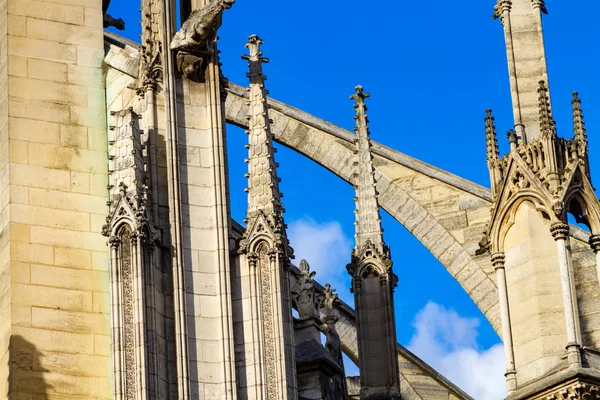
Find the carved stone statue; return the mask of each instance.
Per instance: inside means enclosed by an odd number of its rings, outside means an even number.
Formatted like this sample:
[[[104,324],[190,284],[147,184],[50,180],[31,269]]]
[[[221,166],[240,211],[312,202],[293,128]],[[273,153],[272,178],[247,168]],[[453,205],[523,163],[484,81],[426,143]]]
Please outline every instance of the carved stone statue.
[[[325,348],[336,361],[337,362],[341,362],[342,357],[341,352],[339,335],[337,332],[335,325],[338,319],[333,312],[335,306],[339,301],[338,296],[335,292],[335,289],[331,289],[331,284],[326,284],[324,293],[320,300],[320,307],[323,311],[323,320],[324,324],[322,330],[326,337],[326,341]]]
[[[104,28],[106,28],[112,26],[119,30],[124,30],[125,26],[124,20],[120,18],[118,19],[113,18],[111,15],[107,14],[107,11],[110,5],[111,1],[112,0],[103,0],[103,24]]]
[[[222,22],[222,14],[225,9],[229,9],[233,5],[235,0],[215,0],[210,2],[203,7],[192,11],[189,18],[184,22],[181,28],[175,35],[171,42],[170,47],[173,50],[178,51],[177,58],[177,65],[179,72],[187,78],[193,81],[199,82],[203,81],[206,68],[213,51],[211,43],[213,41]]]
[[[296,284],[292,290],[293,299],[300,318],[308,318],[317,316],[316,304],[314,295],[315,291],[313,282],[316,272],[310,272],[310,267],[306,260],[302,260],[300,263],[300,271],[301,273]]]
[[[325,349],[344,371],[344,367],[341,348],[341,340],[336,328],[336,324],[338,320],[333,311],[336,305],[339,301],[338,296],[327,282],[323,295],[321,295],[319,305],[323,313],[323,320],[324,324],[320,328],[326,338]],[[345,379],[343,375],[337,374],[333,377],[331,384],[332,399],[347,399],[347,391]]]

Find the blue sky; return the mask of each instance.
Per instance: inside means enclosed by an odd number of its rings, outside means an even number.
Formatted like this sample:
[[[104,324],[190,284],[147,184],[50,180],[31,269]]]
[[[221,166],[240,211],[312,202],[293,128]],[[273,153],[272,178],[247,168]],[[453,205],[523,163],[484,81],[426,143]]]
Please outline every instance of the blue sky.
[[[500,23],[491,19],[495,0],[467,0],[451,5],[443,0],[382,2],[305,0],[301,1],[238,0],[233,8],[227,11],[219,35],[224,74],[234,83],[246,85],[247,63],[240,58],[248,35],[256,33],[264,40],[263,52],[272,62],[264,67],[269,78],[266,84],[273,97],[345,128],[352,129],[354,111],[349,96],[358,83],[372,94],[368,101],[372,139],[407,154],[485,186],[489,187],[485,153],[483,116],[486,108],[493,108],[502,150],[508,148],[503,133],[513,126],[503,32]],[[383,212],[384,236],[391,247],[399,282],[396,294],[397,339],[443,372],[456,373],[456,363],[463,359],[473,367],[460,372],[465,375],[502,357],[497,345],[500,340],[475,305],[437,260],[396,221]],[[333,281],[343,299],[351,299],[345,268],[353,238],[353,189],[340,179],[294,152],[280,146],[277,156],[292,245],[300,257],[305,256],[319,275]],[[597,78],[598,38],[592,0],[548,2],[549,15],[544,18],[551,93],[560,136],[571,137],[571,91],[578,90],[582,99],[590,139],[592,176],[600,176],[599,141],[594,133],[599,125],[600,82]],[[232,216],[240,222],[245,214],[245,135],[238,128],[228,127]],[[139,33],[139,4],[115,1],[109,12],[125,19],[129,25],[124,35],[136,40]],[[467,387],[477,399],[498,398],[498,394],[475,387]],[[449,332],[459,336],[462,341],[449,340]],[[452,376],[459,383],[463,382],[460,376]]]

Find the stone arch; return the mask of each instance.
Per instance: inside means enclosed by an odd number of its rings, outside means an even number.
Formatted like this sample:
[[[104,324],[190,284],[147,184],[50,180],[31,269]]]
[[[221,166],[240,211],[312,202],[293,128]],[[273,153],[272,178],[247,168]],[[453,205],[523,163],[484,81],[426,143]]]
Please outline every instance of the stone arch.
[[[491,195],[489,190],[373,142],[374,161],[380,205],[415,236],[442,264],[461,285],[499,333],[500,326],[497,291],[494,274],[488,255],[476,256],[475,252],[490,215]],[[352,179],[353,165],[354,134],[282,103],[269,99],[272,132],[276,141],[302,154],[350,183]],[[246,109],[244,88],[230,84],[226,104],[226,122],[246,128]]]

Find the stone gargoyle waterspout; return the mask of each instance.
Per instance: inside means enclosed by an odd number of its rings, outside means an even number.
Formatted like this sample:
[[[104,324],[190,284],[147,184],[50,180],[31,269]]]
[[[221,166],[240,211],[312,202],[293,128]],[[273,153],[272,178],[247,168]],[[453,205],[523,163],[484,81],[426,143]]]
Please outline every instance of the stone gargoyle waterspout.
[[[204,79],[204,73],[208,64],[209,60],[213,53],[212,43],[222,22],[222,14],[225,9],[229,9],[234,4],[235,0],[216,0],[210,2],[203,7],[193,11],[173,38],[170,45],[171,50],[177,51],[177,69],[188,79],[201,83]]]

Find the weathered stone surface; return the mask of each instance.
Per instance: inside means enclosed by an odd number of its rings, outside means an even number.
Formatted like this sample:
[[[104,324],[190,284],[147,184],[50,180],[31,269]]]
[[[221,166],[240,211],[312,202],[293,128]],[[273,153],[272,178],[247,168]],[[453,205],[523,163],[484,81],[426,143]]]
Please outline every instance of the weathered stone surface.
[[[100,151],[88,149],[88,127],[106,132],[102,58],[84,59],[84,54],[104,50],[102,27],[85,25],[85,5],[66,2],[51,3],[33,0],[0,2],[0,26],[5,27],[8,20],[8,31],[0,30],[0,93],[9,95],[0,97],[0,136],[9,152],[2,167],[9,172],[1,190],[12,194],[3,206],[11,209],[11,238],[6,244],[12,269],[7,284],[11,290],[3,291],[8,307],[2,311],[2,343],[10,346],[12,398],[30,398],[35,393],[51,397],[111,398],[110,358],[100,345],[100,338],[110,336],[109,308],[99,306],[108,302],[108,272],[92,269],[92,252],[106,255],[107,249],[98,233],[99,223],[106,211],[106,144]],[[89,194],[92,174],[103,181],[104,190],[100,193]],[[87,15],[101,14],[101,9],[88,8]],[[3,379],[2,395],[7,396],[7,379]],[[29,358],[28,363],[19,362],[25,352]],[[79,63],[79,49],[85,65]]]
[[[477,243],[484,231],[485,219],[479,216],[489,212],[491,196],[488,190],[373,142],[374,162],[378,181],[386,183],[379,192],[380,205],[414,234],[424,238],[424,244],[454,276],[463,268],[463,264],[450,268],[455,259],[460,253],[465,261],[476,260],[473,265],[485,272],[485,280],[489,281],[488,291],[473,291],[473,300],[478,304],[485,300],[485,307],[488,313],[494,306],[489,304],[495,289],[493,271],[490,266],[489,258],[474,258],[474,252],[478,247]],[[272,127],[275,140],[307,156],[347,181],[351,179],[352,170],[330,162],[336,159],[351,159],[354,135],[338,127],[269,98],[271,107],[270,114],[275,122]],[[243,88],[230,84],[226,104],[226,116],[229,122],[242,126],[247,123],[242,117],[246,108]],[[327,143],[321,147],[330,148],[329,153],[315,152],[309,143]],[[479,233],[468,241],[464,241],[464,231],[469,229]],[[323,156],[332,152],[341,153],[334,158]],[[425,189],[436,195],[423,196]],[[454,252],[448,253],[447,249],[452,246]],[[497,321],[493,321],[494,327],[498,329]],[[464,287],[465,281],[458,280]],[[469,211],[473,216],[469,221]]]

